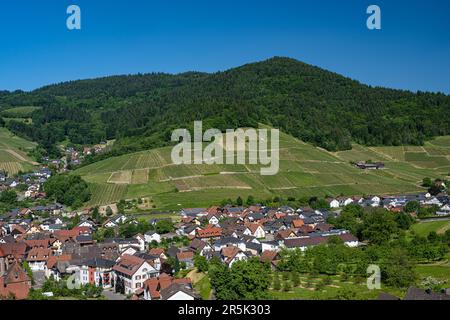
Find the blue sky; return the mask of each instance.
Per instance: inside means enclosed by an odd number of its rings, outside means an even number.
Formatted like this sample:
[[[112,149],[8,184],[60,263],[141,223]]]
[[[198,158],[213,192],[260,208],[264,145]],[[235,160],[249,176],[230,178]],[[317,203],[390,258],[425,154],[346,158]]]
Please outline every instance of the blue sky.
[[[208,0],[126,0],[22,0],[18,1],[2,1],[0,5],[0,90],[31,89],[57,82],[117,74],[143,73],[157,71],[175,73],[193,70],[211,72],[222,70],[275,56],[287,56],[337,72],[368,84],[413,90],[450,92],[450,0],[387,0],[313,0],[304,1],[272,0]],[[380,5],[382,12],[382,31],[371,31],[366,28],[366,8],[371,4]],[[66,27],[66,9],[71,4],[79,5],[82,12],[82,31],[69,31]]]

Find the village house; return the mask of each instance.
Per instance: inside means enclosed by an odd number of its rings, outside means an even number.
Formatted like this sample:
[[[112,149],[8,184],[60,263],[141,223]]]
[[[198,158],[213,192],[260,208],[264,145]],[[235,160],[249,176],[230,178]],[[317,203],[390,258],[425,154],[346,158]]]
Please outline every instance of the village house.
[[[189,250],[194,251],[192,252],[197,253],[201,256],[204,256],[209,252],[213,250],[210,244],[197,238],[194,238],[191,242],[189,248]]]
[[[271,266],[272,270],[275,270],[277,266],[281,259],[281,258],[278,252],[277,251],[273,251],[267,250],[265,251],[263,251],[260,257],[260,261],[263,262],[269,263]]]
[[[156,232],[157,231],[152,230],[147,232],[144,235],[145,239],[145,243],[148,244],[154,241],[158,243],[162,242],[161,241],[161,235]]]
[[[231,247],[226,247],[221,250],[220,253],[221,260],[229,267],[231,268],[234,263],[238,261],[243,261],[248,259],[248,256],[242,250],[237,247],[233,246],[229,246]]]
[[[184,263],[186,266],[186,268],[191,268],[194,266],[194,262],[193,257],[194,259],[194,253],[191,251],[181,251],[183,252],[178,252],[176,255],[177,260],[181,263]]]
[[[76,274],[79,281],[82,285],[88,284],[92,284],[99,287],[108,288],[112,287],[113,272],[112,267],[116,264],[115,261],[105,259],[101,258],[92,258],[94,259],[87,260],[82,263],[79,269]]]
[[[214,242],[213,246],[214,250],[214,251],[218,252],[222,250],[224,248],[229,247],[231,246],[236,247],[243,251],[247,251],[247,246],[245,242],[241,239],[231,236],[227,236],[229,237],[223,237]]]
[[[301,250],[301,251],[305,251],[308,247],[310,247],[322,244],[326,244],[329,240],[331,236],[316,235],[318,236],[313,236],[300,238],[296,238],[284,239],[283,246],[289,249],[293,249],[297,248]],[[342,240],[343,240],[344,244],[350,247],[357,247],[359,244],[358,239],[349,233],[345,233],[337,236]]]
[[[73,270],[69,270],[70,265],[70,261],[73,259],[71,255],[64,254],[62,255],[54,255],[50,256],[46,263],[44,270],[44,274],[47,279],[53,277],[56,281],[60,281],[62,279],[63,275],[75,272],[79,267],[73,266]]]
[[[31,287],[31,281],[28,276],[16,261],[2,276],[0,273],[0,299],[7,299],[12,297],[17,300],[22,300],[27,298],[29,291]]]
[[[213,227],[208,227],[210,228],[200,229],[196,230],[196,237],[200,239],[203,239],[211,241],[216,240],[220,238],[222,233],[222,229],[221,228]]]
[[[117,287],[117,281],[122,281],[123,283],[125,294],[133,294],[137,291],[143,289],[143,284],[147,279],[156,277],[159,275],[159,271],[152,267],[148,262],[141,258],[135,256],[127,255],[122,255],[116,265],[113,266],[114,274],[114,282]]]
[[[262,226],[260,224],[256,223],[247,223],[246,226],[249,232],[249,233],[244,232],[244,234],[248,234],[258,239],[264,239],[266,235],[264,230]]]
[[[194,292],[190,278],[184,278],[176,279],[166,274],[161,274],[159,277],[146,280],[144,283],[143,300],[193,300],[198,299],[198,295]]]
[[[43,271],[45,270],[45,266],[48,260],[52,254],[52,250],[48,248],[32,248],[28,253],[26,260],[33,271]]]

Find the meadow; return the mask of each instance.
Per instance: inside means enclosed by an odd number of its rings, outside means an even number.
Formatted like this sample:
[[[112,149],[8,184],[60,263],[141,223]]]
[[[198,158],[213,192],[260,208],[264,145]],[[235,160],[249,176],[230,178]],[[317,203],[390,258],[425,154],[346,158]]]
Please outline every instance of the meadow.
[[[414,230],[418,235],[426,237],[429,233],[433,231],[437,233],[437,234],[441,234],[445,233],[446,230],[450,230],[450,220],[444,219],[440,220],[428,221],[422,221],[412,226],[412,230]]]
[[[37,163],[26,154],[35,147],[35,144],[31,142],[21,138],[13,134],[5,128],[0,128],[0,170],[7,172],[10,176],[16,174],[20,171],[22,172],[32,170]]]
[[[9,118],[27,118],[31,117],[32,113],[37,110],[41,109],[41,107],[29,106],[19,106],[21,107],[16,107],[7,109],[2,111],[0,114],[2,117]]]

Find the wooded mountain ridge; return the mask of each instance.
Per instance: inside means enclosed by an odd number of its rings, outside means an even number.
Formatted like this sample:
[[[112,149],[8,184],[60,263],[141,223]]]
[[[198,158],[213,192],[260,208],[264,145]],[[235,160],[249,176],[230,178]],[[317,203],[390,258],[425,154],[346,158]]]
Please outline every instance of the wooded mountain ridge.
[[[46,152],[52,154],[57,152],[55,145],[67,139],[74,144],[94,144],[103,140],[116,139],[111,155],[163,146],[170,143],[170,134],[174,128],[192,127],[194,120],[203,120],[205,130],[210,127],[222,129],[257,126],[261,123],[275,127],[302,140],[331,151],[351,149],[351,141],[370,146],[381,145],[419,145],[435,136],[450,134],[450,96],[440,93],[413,92],[368,86],[335,73],[288,58],[275,57],[265,61],[249,64],[222,72],[212,73],[189,72],[175,75],[158,73],[116,76],[67,82],[43,87],[31,92],[0,92],[0,108],[5,109],[17,106],[38,106],[43,107],[31,113],[32,123],[14,120],[7,121],[6,126],[15,133],[39,143]]]

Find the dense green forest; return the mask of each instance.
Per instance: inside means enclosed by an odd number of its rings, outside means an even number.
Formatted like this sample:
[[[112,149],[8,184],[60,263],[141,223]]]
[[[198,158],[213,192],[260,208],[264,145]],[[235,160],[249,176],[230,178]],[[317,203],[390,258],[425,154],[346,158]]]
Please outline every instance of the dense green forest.
[[[67,139],[75,144],[94,144],[106,139],[116,139],[113,149],[107,156],[167,145],[173,128],[191,127],[194,120],[203,120],[204,128],[215,127],[220,129],[255,126],[259,123],[270,125],[303,140],[332,151],[350,149],[352,141],[367,145],[399,145],[406,144],[419,145],[433,136],[450,134],[450,96],[439,93],[419,93],[367,86],[334,73],[288,58],[273,58],[266,61],[250,64],[223,72],[211,74],[191,72],[176,75],[162,74],[143,74],[76,81],[47,86],[31,92],[0,92],[0,108],[8,108],[16,106],[41,106],[42,108],[32,112],[32,124],[11,120],[6,125],[14,133],[38,142],[50,154],[56,154],[55,144]]]

